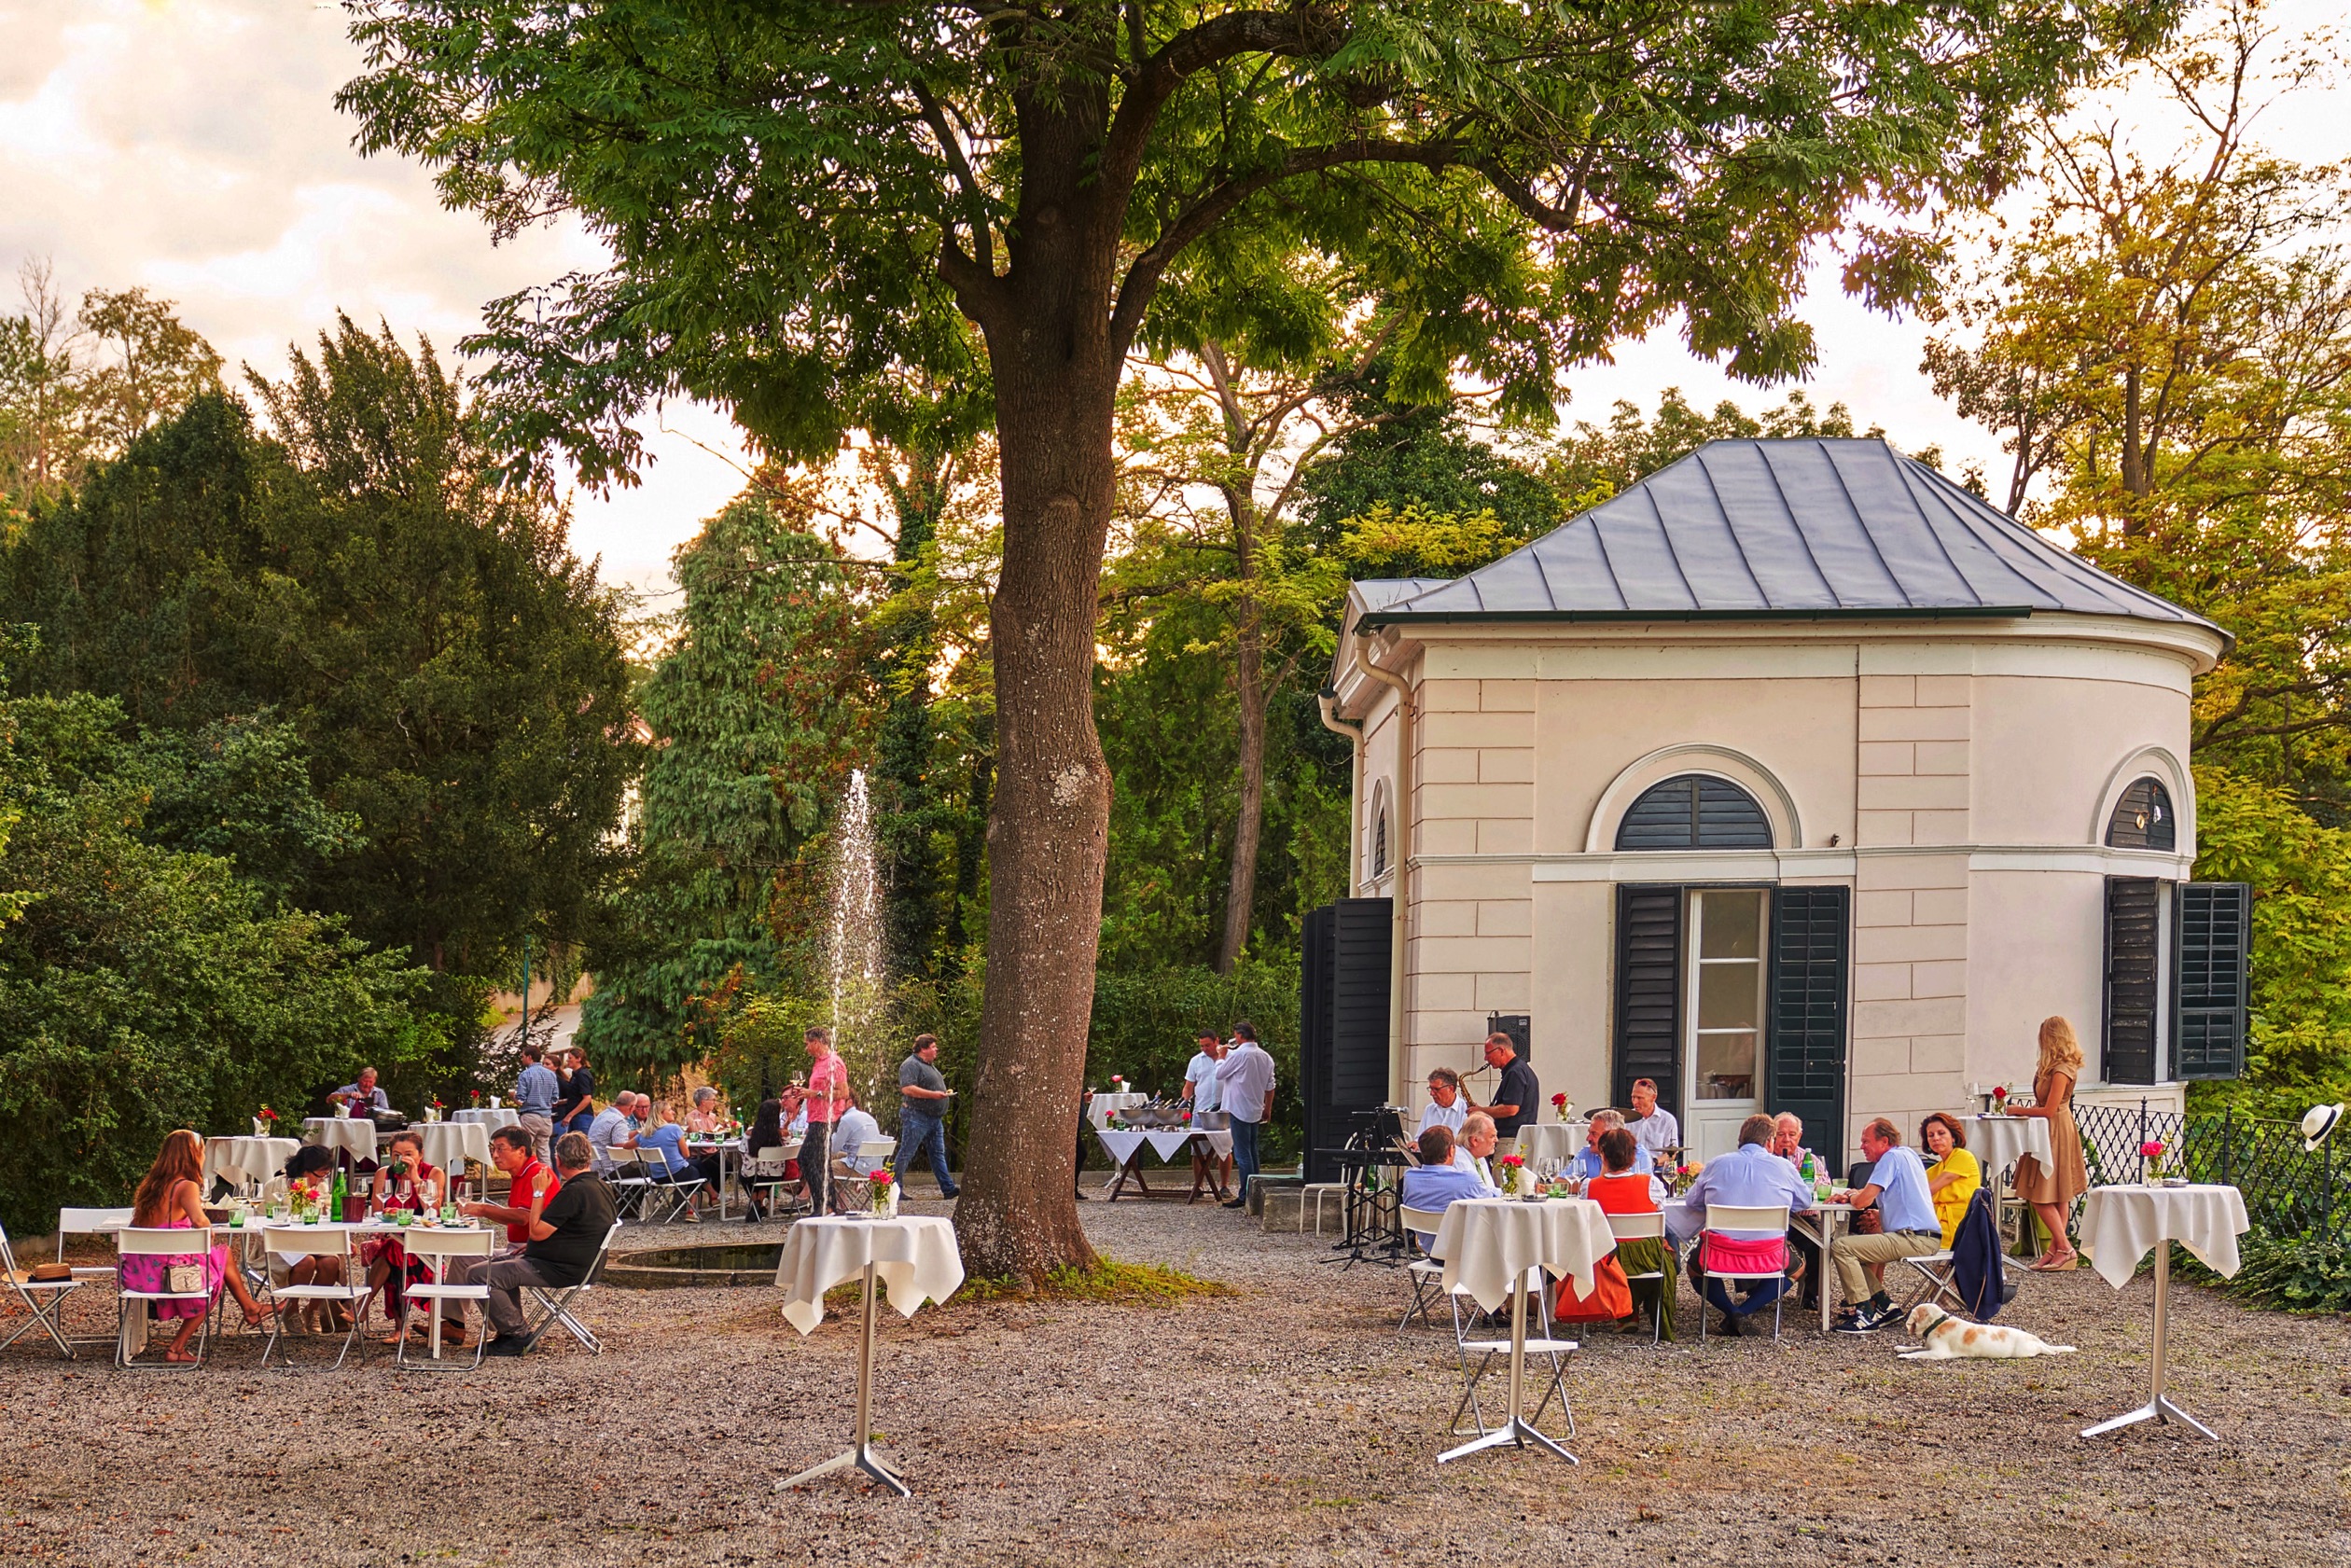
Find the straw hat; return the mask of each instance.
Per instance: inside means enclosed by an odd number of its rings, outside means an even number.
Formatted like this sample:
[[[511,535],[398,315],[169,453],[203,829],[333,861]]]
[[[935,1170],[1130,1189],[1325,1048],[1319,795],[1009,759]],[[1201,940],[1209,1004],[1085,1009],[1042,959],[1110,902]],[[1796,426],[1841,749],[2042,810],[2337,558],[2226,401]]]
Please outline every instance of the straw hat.
[[[2300,1124],[2306,1152],[2314,1152],[2331,1132],[2344,1115],[2346,1107],[2342,1102],[2330,1105],[2315,1106],[2306,1112]]]

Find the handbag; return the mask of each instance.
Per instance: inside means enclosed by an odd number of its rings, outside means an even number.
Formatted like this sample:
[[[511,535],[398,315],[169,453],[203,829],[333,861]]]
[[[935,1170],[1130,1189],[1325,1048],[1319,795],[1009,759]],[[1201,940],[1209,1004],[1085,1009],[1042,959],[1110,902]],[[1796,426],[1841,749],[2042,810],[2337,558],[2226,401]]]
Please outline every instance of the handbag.
[[[205,1270],[202,1263],[184,1263],[169,1265],[166,1275],[166,1291],[172,1295],[193,1296],[206,1293]]]

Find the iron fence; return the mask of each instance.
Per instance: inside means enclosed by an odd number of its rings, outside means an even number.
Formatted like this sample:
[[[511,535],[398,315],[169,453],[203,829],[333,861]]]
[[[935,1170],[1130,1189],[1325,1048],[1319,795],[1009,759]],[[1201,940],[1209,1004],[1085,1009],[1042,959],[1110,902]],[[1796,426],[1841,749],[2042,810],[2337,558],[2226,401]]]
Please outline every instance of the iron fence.
[[[2304,1150],[2299,1128],[2294,1123],[2236,1115],[2191,1116],[2154,1109],[2142,1100],[2138,1105],[2077,1104],[2074,1109],[2092,1186],[2144,1180],[2147,1163],[2140,1151],[2149,1141],[2161,1141],[2175,1159],[2176,1169],[2193,1181],[2234,1186],[2241,1190],[2253,1224],[2274,1235],[2351,1234],[2351,1159],[2337,1159],[2331,1139],[2315,1151]]]

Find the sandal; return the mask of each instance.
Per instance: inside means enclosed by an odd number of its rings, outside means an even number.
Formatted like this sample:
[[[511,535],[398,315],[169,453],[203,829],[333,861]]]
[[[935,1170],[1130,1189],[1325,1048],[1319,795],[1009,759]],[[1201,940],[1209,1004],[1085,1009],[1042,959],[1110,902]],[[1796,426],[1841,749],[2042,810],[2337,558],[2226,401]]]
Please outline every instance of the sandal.
[[[2080,1256],[2078,1252],[2069,1249],[2062,1254],[2052,1254],[2028,1266],[2028,1271],[2052,1272],[2074,1271],[2079,1267]]]

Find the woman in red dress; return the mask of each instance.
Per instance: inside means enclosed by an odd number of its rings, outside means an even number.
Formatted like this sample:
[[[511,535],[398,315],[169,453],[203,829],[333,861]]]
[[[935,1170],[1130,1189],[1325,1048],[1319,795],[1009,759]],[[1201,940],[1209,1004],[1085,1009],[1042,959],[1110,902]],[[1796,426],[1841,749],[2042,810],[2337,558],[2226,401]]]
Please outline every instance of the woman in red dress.
[[[418,1214],[438,1211],[441,1200],[441,1172],[424,1161],[421,1134],[408,1130],[392,1135],[386,1159],[374,1176],[370,1207],[385,1216],[404,1211]],[[361,1249],[370,1286],[383,1291],[386,1316],[395,1325],[395,1339],[406,1284],[433,1282],[431,1268],[410,1257],[398,1235],[383,1235],[369,1238]]]
[[[1632,1132],[1618,1126],[1603,1133],[1597,1145],[1606,1174],[1589,1180],[1583,1194],[1610,1214],[1655,1213],[1658,1207],[1650,1192],[1650,1177],[1633,1171],[1638,1149]],[[1619,1253],[1602,1259],[1596,1268],[1592,1295],[1579,1297],[1572,1278],[1561,1280],[1554,1306],[1553,1322],[1611,1322],[1630,1316],[1635,1310],[1622,1255],[1627,1247],[1664,1249],[1652,1242],[1620,1242]],[[1636,1271],[1646,1272],[1660,1266],[1652,1256],[1633,1257]]]

